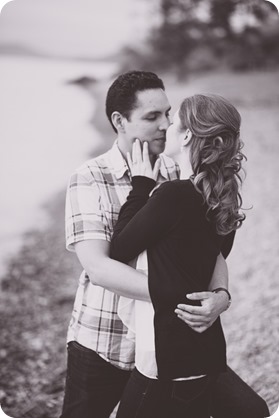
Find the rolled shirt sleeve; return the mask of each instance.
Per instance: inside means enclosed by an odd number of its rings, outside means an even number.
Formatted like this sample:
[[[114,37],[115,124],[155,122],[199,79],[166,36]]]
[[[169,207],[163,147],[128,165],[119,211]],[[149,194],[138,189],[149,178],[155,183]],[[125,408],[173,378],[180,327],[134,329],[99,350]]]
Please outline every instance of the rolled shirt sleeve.
[[[66,198],[66,206],[65,210],[66,214],[66,248],[70,251],[74,251],[74,244],[80,241],[92,239],[98,239],[110,241],[109,215],[113,209],[109,204],[107,208],[102,203],[98,185],[93,178],[90,179],[86,176],[76,171],[71,177],[68,184]]]

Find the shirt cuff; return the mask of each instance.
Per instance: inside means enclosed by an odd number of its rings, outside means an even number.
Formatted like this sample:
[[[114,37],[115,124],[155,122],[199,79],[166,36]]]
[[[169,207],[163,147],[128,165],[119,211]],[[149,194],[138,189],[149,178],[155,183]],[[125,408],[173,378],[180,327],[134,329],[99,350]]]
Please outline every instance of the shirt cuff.
[[[138,195],[148,197],[150,192],[151,192],[156,185],[156,181],[148,177],[142,176],[136,176],[132,177],[132,182],[133,192]]]

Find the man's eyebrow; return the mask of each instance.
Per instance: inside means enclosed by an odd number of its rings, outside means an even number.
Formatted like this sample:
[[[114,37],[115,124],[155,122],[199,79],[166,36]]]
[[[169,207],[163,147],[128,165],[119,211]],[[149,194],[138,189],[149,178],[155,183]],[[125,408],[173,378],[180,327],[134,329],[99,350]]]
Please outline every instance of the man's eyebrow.
[[[156,110],[151,110],[149,111],[148,111],[144,114],[146,115],[155,114],[159,114],[163,113],[162,111]],[[171,110],[171,106],[165,111],[165,112],[169,112]]]
[[[159,114],[163,112],[156,110],[151,110],[149,111],[148,111],[144,114],[146,115],[155,114]]]

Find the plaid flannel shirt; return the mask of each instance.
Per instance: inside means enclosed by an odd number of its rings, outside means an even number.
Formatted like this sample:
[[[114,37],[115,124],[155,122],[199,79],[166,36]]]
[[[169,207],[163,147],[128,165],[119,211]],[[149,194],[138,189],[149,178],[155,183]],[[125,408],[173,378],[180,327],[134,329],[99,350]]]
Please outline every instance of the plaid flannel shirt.
[[[115,141],[112,148],[104,154],[85,163],[71,176],[67,190],[66,203],[66,246],[68,250],[74,251],[74,244],[82,240],[95,239],[105,240],[110,242],[114,225],[117,220],[121,206],[124,204],[131,189],[131,180],[127,165]],[[84,270],[80,277],[71,320],[68,331],[67,342],[76,341],[86,347],[95,351],[103,358],[115,366],[125,370],[131,370],[134,366],[134,342],[127,338],[127,329],[117,314],[119,296],[99,286],[93,285]],[[179,167],[169,158],[161,154],[161,165],[157,183],[159,184],[165,181],[177,179],[179,175]]]

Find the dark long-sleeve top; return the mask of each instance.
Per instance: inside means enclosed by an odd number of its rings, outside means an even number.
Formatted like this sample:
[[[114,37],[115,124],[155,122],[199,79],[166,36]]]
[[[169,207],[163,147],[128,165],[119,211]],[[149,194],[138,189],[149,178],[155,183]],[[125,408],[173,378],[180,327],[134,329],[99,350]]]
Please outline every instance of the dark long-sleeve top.
[[[219,317],[207,331],[198,334],[178,318],[174,311],[178,303],[186,303],[186,294],[207,290],[211,279],[218,255],[222,252],[225,257],[229,254],[233,243],[234,233],[223,237],[217,234],[214,223],[206,220],[206,212],[207,208],[200,193],[198,193],[190,180],[177,180],[164,183],[149,196],[151,190],[155,187],[155,183],[152,179],[140,176],[135,176],[132,181],[132,189],[125,204],[122,206],[111,243],[111,257],[122,262],[128,262],[133,259],[146,249],[148,261],[148,276],[149,290],[155,313],[154,320],[156,358],[159,378],[168,379],[206,374],[217,373],[226,370],[226,345]]]

